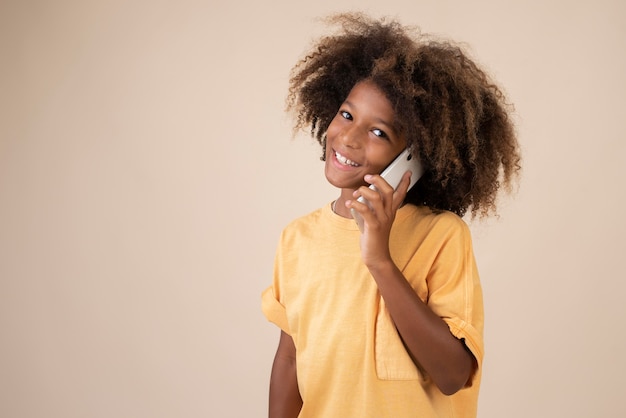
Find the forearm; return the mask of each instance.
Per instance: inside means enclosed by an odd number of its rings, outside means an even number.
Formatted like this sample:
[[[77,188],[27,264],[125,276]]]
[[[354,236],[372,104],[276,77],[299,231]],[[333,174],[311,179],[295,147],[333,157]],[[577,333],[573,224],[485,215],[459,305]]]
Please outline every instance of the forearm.
[[[287,354],[279,348],[273,363],[270,382],[269,405],[269,418],[296,418],[301,410],[302,402],[298,387],[296,371],[296,364],[295,355]],[[281,338],[281,344],[283,339],[290,339],[291,337],[284,335]]]
[[[378,286],[381,295],[385,301],[389,313],[410,355],[430,376],[443,393],[452,394],[461,389],[466,383],[472,371],[474,359],[462,342],[452,335],[447,324],[438,316],[422,301],[397,267],[390,261],[368,267]]]

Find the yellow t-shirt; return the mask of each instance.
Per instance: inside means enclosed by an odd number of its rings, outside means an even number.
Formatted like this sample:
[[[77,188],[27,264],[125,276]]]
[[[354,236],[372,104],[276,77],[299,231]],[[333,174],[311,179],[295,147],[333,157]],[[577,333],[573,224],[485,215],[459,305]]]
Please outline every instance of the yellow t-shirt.
[[[296,348],[298,386],[303,400],[300,418],[334,418],[475,417],[483,354],[483,313],[482,294],[468,227],[458,216],[449,212],[435,214],[430,209],[406,204],[398,212],[390,235],[390,247],[392,258],[421,299],[448,324],[453,335],[463,340],[476,359],[477,367],[466,387],[452,396],[443,395],[429,377],[412,362],[402,343],[373,279],[361,259],[359,240],[360,234],[354,221],[334,214],[329,205],[292,222],[282,233],[276,256],[273,283],[262,295],[262,308],[265,315],[293,338]]]

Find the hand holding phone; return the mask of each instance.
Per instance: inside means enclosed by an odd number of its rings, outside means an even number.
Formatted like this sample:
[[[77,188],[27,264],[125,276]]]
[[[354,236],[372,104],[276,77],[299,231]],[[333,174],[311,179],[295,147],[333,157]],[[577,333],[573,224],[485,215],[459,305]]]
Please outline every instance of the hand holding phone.
[[[390,163],[381,174],[381,177],[391,186],[396,190],[399,185],[403,176],[407,171],[412,171],[411,180],[408,189],[409,190],[415,185],[423,173],[423,168],[420,161],[412,156],[408,148],[407,148]],[[361,232],[363,232],[363,220],[359,213],[351,208],[351,212]],[[358,202],[364,203],[369,205],[369,202],[362,196],[357,199]],[[373,190],[377,190],[373,184],[368,187]]]

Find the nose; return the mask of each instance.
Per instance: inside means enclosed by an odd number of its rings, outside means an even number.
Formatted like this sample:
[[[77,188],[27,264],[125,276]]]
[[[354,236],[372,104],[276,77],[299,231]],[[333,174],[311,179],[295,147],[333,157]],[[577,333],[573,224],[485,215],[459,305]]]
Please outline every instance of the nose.
[[[345,126],[338,136],[338,138],[343,145],[349,148],[355,149],[360,148],[361,144],[361,140],[358,128],[352,124],[349,126]]]

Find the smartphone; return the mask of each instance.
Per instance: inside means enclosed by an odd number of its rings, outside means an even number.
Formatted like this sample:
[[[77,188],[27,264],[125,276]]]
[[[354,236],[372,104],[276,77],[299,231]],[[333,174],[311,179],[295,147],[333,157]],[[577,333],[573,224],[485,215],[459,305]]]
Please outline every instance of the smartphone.
[[[397,188],[404,174],[408,171],[412,172],[409,190],[415,185],[423,173],[423,168],[420,161],[412,156],[408,148],[399,155],[385,168],[381,174],[382,177],[395,189]],[[362,233],[363,231],[363,221],[361,216],[356,211],[352,209],[351,212]],[[357,199],[359,202],[368,204],[367,200],[362,196]],[[377,189],[374,185],[369,185],[370,189],[375,190]]]

